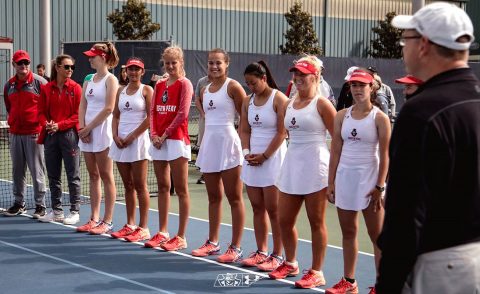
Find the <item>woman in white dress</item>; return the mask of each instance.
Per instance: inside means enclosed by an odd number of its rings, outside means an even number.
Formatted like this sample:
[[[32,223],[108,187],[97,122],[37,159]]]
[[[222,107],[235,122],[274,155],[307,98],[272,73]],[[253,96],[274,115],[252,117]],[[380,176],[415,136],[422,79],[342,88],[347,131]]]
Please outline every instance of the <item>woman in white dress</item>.
[[[112,238],[122,238],[130,242],[138,242],[150,238],[148,223],[149,202],[150,198],[147,186],[147,176],[150,142],[148,131],[150,120],[150,105],[153,94],[153,90],[150,86],[142,84],[141,80],[145,72],[143,60],[133,57],[126,62],[126,71],[129,83],[118,89],[112,123],[113,139],[114,143],[110,147],[109,157],[115,161],[125,189],[125,198],[127,218],[127,223],[118,231],[111,234]],[[139,225],[135,226],[136,198],[138,197],[140,217]]]
[[[242,266],[255,266],[264,271],[271,271],[277,267],[283,262],[282,251],[282,245],[278,215],[278,205],[279,191],[275,185],[287,148],[285,140],[286,132],[284,125],[285,106],[288,99],[284,94],[280,92],[267,66],[263,61],[248,65],[244,72],[245,82],[253,94],[245,99],[242,108],[240,136],[241,138],[244,158],[246,162],[242,168],[241,179],[245,184],[252,207],[254,216],[254,228],[257,246],[257,251],[250,254],[248,258],[242,260]],[[273,241],[273,252],[268,255],[268,218],[271,224]]]
[[[358,287],[355,278],[355,268],[358,252],[357,236],[358,224],[358,212],[362,212],[373,247],[377,272],[381,253],[376,244],[377,239],[381,231],[384,215],[382,200],[389,163],[388,151],[391,129],[389,118],[374,103],[376,99],[373,76],[365,70],[357,69],[351,75],[348,81],[355,104],[338,112],[335,122],[329,171],[329,186],[327,192],[330,201],[337,206],[337,211],[342,233],[342,240],[344,263],[344,275],[339,282],[329,289],[326,293],[358,293]],[[375,293],[372,286],[372,293]]]
[[[162,55],[163,67],[169,76],[156,83],[151,110],[151,137],[152,145],[149,150],[153,163],[158,186],[158,197],[159,231],[144,245],[149,248],[160,247],[168,251],[180,250],[187,247],[186,234],[190,205],[190,197],[188,187],[188,162],[191,158],[191,149],[188,131],[188,118],[193,92],[193,85],[185,76],[183,50],[176,45],[165,49]],[[168,215],[170,203],[170,197],[171,180],[173,180],[179,204],[179,224],[176,236],[169,238],[168,227]]]
[[[201,247],[192,251],[193,256],[205,256],[216,254],[220,251],[219,240],[219,233],[221,218],[221,206],[223,193],[225,193],[231,208],[232,218],[232,237],[230,245],[224,254],[218,256],[217,261],[224,263],[230,263],[239,260],[242,256],[242,251],[240,246],[245,218],[245,211],[242,193],[242,183],[240,179],[241,166],[243,161],[240,139],[234,125],[235,114],[240,113],[242,102],[246,95],[241,85],[236,81],[228,78],[227,71],[229,64],[229,55],[222,49],[217,48],[210,51],[208,55],[208,73],[211,78],[211,83],[201,92],[205,117],[205,132],[196,163],[202,173],[204,173],[209,203],[209,238]]]
[[[112,220],[116,194],[113,172],[113,162],[108,156],[109,148],[112,142],[112,114],[115,104],[115,99],[118,87],[118,79],[107,70],[117,66],[119,59],[113,43],[96,43],[90,50],[83,52],[88,57],[91,67],[97,71],[91,80],[84,82],[82,96],[79,109],[79,119],[80,129],[78,133],[80,139],[79,146],[83,153],[90,180],[89,187],[90,192],[91,212],[90,220],[85,224],[77,228],[77,232],[89,232],[93,234],[111,233],[113,227]],[[103,181],[105,198],[105,216],[100,221],[101,187]]]
[[[285,261],[276,269],[269,274],[270,278],[277,279],[298,275],[299,271],[298,263],[296,259],[296,252],[298,237],[295,224],[299,211],[304,201],[311,229],[312,247],[312,265],[300,280],[296,281],[295,286],[301,288],[312,288],[318,286],[325,285],[322,269],[327,243],[327,231],[325,221],[325,213],[327,202],[326,190],[327,184],[329,153],[326,141],[326,132],[333,133],[333,120],[336,112],[331,102],[327,98],[319,96],[320,62],[315,56],[306,56],[297,61],[289,71],[293,72],[294,82],[298,92],[288,103],[284,122],[290,138],[288,149],[277,182],[277,186],[281,193],[279,201],[280,222],[282,239],[285,250]]]

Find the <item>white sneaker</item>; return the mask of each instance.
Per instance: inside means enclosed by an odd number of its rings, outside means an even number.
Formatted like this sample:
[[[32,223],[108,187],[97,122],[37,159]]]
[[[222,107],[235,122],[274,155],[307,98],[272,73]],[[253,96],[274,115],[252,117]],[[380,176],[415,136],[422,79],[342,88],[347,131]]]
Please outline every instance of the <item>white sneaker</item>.
[[[63,222],[64,218],[63,210],[62,212],[57,212],[52,210],[47,214],[39,218],[39,221],[42,222]]]
[[[79,218],[79,212],[77,211],[71,211],[70,214],[65,217],[63,221],[63,224],[68,225],[72,225],[78,223],[80,219]]]

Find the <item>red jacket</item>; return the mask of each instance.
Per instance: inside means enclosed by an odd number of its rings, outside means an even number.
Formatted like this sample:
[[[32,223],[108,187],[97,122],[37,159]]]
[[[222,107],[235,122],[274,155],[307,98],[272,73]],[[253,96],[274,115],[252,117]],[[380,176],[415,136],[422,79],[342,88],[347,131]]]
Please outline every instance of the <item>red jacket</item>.
[[[10,127],[10,133],[21,135],[35,134],[39,133],[41,128],[38,119],[38,108],[37,108],[41,90],[46,83],[46,80],[39,76],[31,72],[29,72],[25,81],[21,81],[17,79],[17,76],[12,77],[4,86],[4,97],[7,113],[8,111],[8,123]]]
[[[43,87],[39,101],[38,108],[38,119],[43,129],[48,121],[54,120],[53,121],[58,124],[59,131],[64,131],[71,128],[78,130],[79,126],[78,113],[82,90],[81,86],[71,79],[67,79],[61,90],[57,87],[56,81],[49,82],[48,84]]]

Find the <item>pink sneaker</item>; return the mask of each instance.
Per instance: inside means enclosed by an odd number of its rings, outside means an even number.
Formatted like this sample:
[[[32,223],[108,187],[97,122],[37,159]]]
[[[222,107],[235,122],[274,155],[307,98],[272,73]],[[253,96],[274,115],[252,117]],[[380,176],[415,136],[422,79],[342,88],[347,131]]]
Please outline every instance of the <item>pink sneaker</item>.
[[[328,294],[358,294],[358,289],[357,282],[353,283],[347,282],[343,276],[340,281],[331,288],[327,289],[326,292]]]
[[[176,251],[187,248],[187,243],[185,239],[178,236],[176,236],[166,242],[163,243],[160,247],[165,250],[168,251]]]
[[[283,279],[287,277],[290,277],[295,276],[299,274],[299,270],[298,265],[296,266],[287,265],[285,261],[281,264],[281,265],[271,272],[269,273],[269,277],[272,279]]]
[[[191,254],[194,256],[199,257],[205,257],[209,255],[214,255],[218,254],[220,250],[220,247],[217,243],[217,245],[212,242],[208,240],[199,248],[194,250],[193,250]]]
[[[256,252],[252,252],[249,256],[248,258],[242,260],[241,264],[246,267],[252,267],[256,266],[261,263],[265,261],[268,257],[268,255],[258,250]]]
[[[125,240],[129,242],[137,242],[150,239],[150,233],[148,228],[145,228],[137,227],[135,231],[129,235],[125,237]]]
[[[77,227],[76,231],[79,232],[89,232],[92,228],[96,227],[99,223],[91,219],[87,222],[87,223],[81,226]]]
[[[314,271],[310,269],[310,270],[306,271],[302,278],[299,280],[295,282],[295,287],[300,288],[305,288],[307,289],[325,285],[325,281],[324,276],[322,271],[318,272],[314,272]]]
[[[118,239],[123,238],[133,233],[135,229],[132,229],[129,225],[125,224],[120,230],[112,233],[111,236],[113,238],[114,238]]]
[[[165,242],[169,240],[169,235],[168,233],[158,232],[157,234],[152,237],[149,241],[144,244],[144,247],[151,248],[159,247]]]
[[[261,271],[270,272],[274,270],[284,262],[282,261],[284,261],[282,256],[271,254],[265,261],[257,265],[257,268]]]
[[[221,263],[232,263],[237,261],[241,259],[242,257],[243,250],[232,245],[230,245],[224,254],[221,255],[217,257],[217,261]]]

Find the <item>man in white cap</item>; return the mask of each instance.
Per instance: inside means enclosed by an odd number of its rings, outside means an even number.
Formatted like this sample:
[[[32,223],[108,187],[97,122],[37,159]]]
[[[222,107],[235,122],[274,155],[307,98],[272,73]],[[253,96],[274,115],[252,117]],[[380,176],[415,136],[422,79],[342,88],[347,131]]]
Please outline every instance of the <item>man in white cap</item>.
[[[407,72],[424,81],[414,98],[406,101],[398,117],[392,136],[390,150],[390,167],[386,198],[386,212],[383,230],[378,242],[382,254],[376,288],[377,293],[480,293],[480,82],[467,63],[470,46],[474,39],[472,22],[464,11],[455,5],[442,2],[436,2],[422,8],[412,16],[401,15],[394,18],[391,25],[404,30],[400,40]]]

